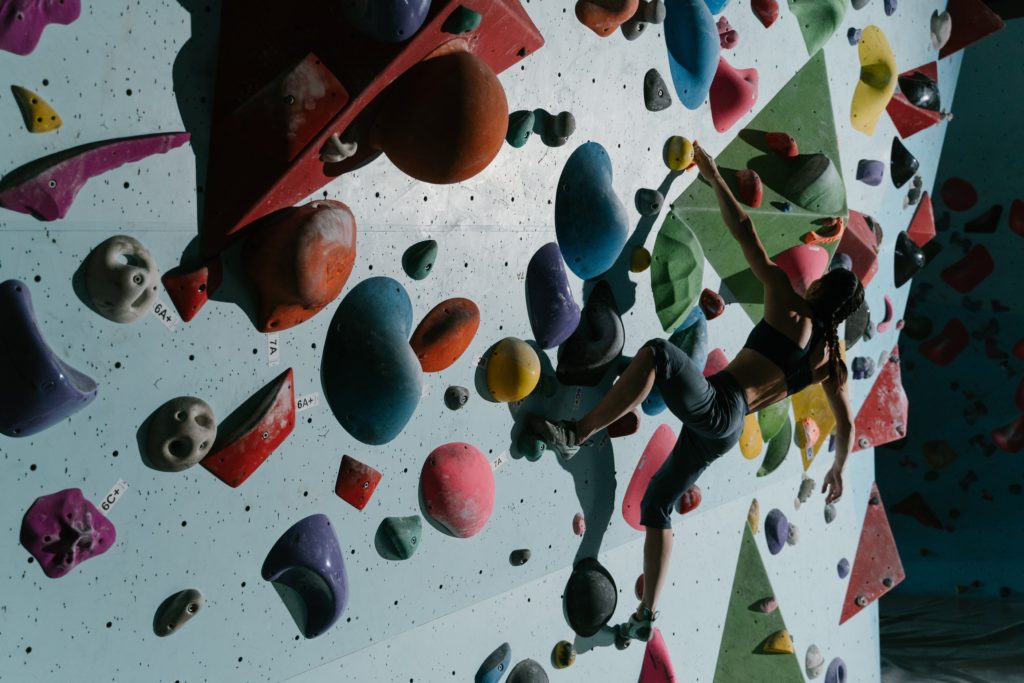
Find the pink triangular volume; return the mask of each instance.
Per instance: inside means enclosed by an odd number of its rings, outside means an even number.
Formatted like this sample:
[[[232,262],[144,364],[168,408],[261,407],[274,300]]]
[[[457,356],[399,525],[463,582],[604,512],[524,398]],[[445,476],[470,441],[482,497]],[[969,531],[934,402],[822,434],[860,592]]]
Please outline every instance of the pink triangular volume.
[[[666,643],[659,629],[654,628],[652,635],[647,644],[638,683],[675,683],[677,679]]]
[[[888,520],[878,490],[877,483],[873,483],[855,559],[839,624],[843,623],[903,581],[905,574]]]

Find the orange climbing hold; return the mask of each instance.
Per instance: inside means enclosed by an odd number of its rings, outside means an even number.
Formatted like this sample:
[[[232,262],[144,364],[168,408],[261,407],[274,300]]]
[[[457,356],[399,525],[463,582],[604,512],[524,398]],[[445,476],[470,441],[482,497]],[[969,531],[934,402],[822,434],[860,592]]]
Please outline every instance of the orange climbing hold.
[[[207,302],[210,296],[216,292],[222,282],[222,260],[218,257],[214,257],[204,266],[193,271],[186,271],[181,268],[175,268],[165,273],[161,279],[166,290],[180,316],[184,322],[189,322],[196,316],[198,312]]]
[[[578,0],[575,7],[576,18],[600,37],[606,37],[610,35],[637,12],[640,0]]]
[[[845,232],[846,223],[844,219],[840,217],[830,217],[822,220],[820,229],[810,231],[801,236],[801,240],[804,244],[815,245],[826,244],[841,240],[842,237]]]
[[[464,298],[454,298],[443,301],[433,308],[423,319],[416,328],[409,342],[422,367],[425,372],[438,372],[450,367],[465,351],[473,340],[480,324],[480,314],[477,305],[471,300]]]

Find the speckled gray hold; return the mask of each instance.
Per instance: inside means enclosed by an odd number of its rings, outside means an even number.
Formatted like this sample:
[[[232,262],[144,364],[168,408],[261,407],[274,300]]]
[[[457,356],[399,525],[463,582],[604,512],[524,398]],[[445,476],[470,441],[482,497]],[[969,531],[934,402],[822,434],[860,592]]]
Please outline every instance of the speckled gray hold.
[[[105,240],[92,251],[87,259],[85,273],[86,290],[93,308],[104,317],[117,323],[128,323],[136,321],[152,309],[157,299],[160,280],[160,274],[155,261],[146,247],[130,236],[118,235]]]
[[[550,147],[559,147],[565,145],[569,138],[576,131],[576,122],[572,112],[564,111],[556,115],[551,114],[541,108],[533,111],[535,117],[534,132],[540,136],[543,143]]]
[[[648,24],[659,24],[664,22],[666,14],[666,8],[663,0],[641,0],[634,15],[621,25],[620,29],[627,40],[635,40],[643,33]]]
[[[528,562],[531,557],[531,551],[528,549],[516,549],[510,554],[509,561],[512,566],[521,566]]]
[[[154,414],[149,424],[146,437],[146,454],[149,464],[156,469],[168,472],[179,472],[196,464],[208,454],[215,441],[217,433],[217,424],[211,407],[203,400],[193,397],[177,397],[163,404]]]
[[[796,545],[799,541],[799,531],[797,526],[791,523],[789,525],[787,538],[785,542],[789,545]]]
[[[541,665],[534,660],[530,659],[524,659],[517,664],[511,671],[506,683],[549,683],[549,678]]]
[[[656,69],[652,68],[646,74],[644,78],[644,99],[646,108],[650,111],[655,112],[664,110],[671,106],[672,100],[669,90],[664,80],[660,74]]]
[[[825,506],[824,513],[825,522],[828,524],[835,520],[837,514],[836,509],[834,505],[830,503]]]
[[[800,485],[797,498],[800,503],[805,503],[810,498],[814,491],[815,487],[815,480],[806,477],[804,474]]]
[[[469,398],[469,392],[467,388],[458,385],[448,386],[444,394],[444,404],[451,410],[457,410],[463,407],[467,402]]]
[[[646,188],[640,188],[635,195],[635,205],[639,213],[644,216],[652,216],[660,213],[664,200],[664,196],[657,190]]]
[[[866,6],[871,0],[852,0],[851,4],[854,10],[859,10]]]
[[[168,636],[178,631],[193,617],[199,612],[203,605],[203,597],[200,591],[193,589],[186,589],[172,595],[163,601],[157,610],[154,619],[154,633],[158,636],[163,637]]]

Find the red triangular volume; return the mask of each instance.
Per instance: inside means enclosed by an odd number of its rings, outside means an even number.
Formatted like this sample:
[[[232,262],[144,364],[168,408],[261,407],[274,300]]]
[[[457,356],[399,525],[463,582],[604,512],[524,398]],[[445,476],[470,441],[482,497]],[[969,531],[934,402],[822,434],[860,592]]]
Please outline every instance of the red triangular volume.
[[[999,15],[994,12],[981,0],[949,0],[947,7],[952,23],[952,30],[950,38],[940,51],[939,58],[944,58],[1002,29],[1005,25]]]
[[[919,132],[940,122],[941,118],[939,112],[924,109],[911,104],[898,88],[887,105],[886,110],[898,131],[901,138],[907,138]],[[937,82],[937,63],[934,61],[903,73],[900,76],[908,76],[914,73],[920,73]]]
[[[924,192],[920,200],[911,222],[907,230],[908,235],[914,243],[922,247],[936,236],[936,229],[933,204],[928,192]]]
[[[856,555],[840,620],[840,625],[904,580],[905,575],[892,532],[878,490],[877,483],[873,483]]]
[[[675,683],[677,679],[667,646],[659,629],[654,628],[645,650],[642,667],[639,678],[637,683]]]
[[[897,345],[892,351],[880,372],[868,396],[862,405],[855,421],[855,431],[856,441],[853,451],[874,447],[904,438],[907,432],[908,408],[908,398],[902,385],[900,367],[899,350]]]

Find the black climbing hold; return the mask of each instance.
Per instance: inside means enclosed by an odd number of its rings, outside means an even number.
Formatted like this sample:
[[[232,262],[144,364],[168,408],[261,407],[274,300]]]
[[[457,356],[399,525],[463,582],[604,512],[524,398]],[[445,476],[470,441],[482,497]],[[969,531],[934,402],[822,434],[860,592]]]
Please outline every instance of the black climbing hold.
[[[467,402],[469,397],[469,392],[467,388],[460,386],[454,385],[447,388],[444,395],[444,402],[447,407],[452,410],[457,410],[464,406]]]
[[[549,683],[549,679],[546,673],[540,664],[531,659],[524,659],[518,663],[511,671],[506,683]]]
[[[898,137],[894,137],[891,150],[890,175],[895,187],[900,188],[910,180],[916,173],[919,167],[919,162],[901,142]]]
[[[537,109],[533,112],[535,119],[533,131],[540,136],[543,143],[550,147],[558,147],[564,145],[575,131],[576,127],[576,122],[572,113],[564,111],[554,116],[543,109]]]
[[[652,68],[646,74],[644,78],[644,99],[646,108],[650,111],[654,112],[661,111],[671,106],[672,100],[669,90],[664,80],[660,74],[656,69]]]
[[[896,287],[900,287],[924,267],[926,261],[923,250],[913,241],[905,231],[901,231],[897,237],[894,261],[894,279]]]
[[[847,352],[859,341],[864,337],[867,330],[871,324],[870,315],[870,310],[866,301],[846,319],[844,337]]]
[[[646,188],[640,188],[635,195],[635,205],[639,213],[644,216],[650,216],[659,214],[664,202],[664,196],[657,190]]]
[[[509,561],[512,566],[520,566],[528,562],[531,557],[531,551],[528,549],[518,549],[511,552],[509,557]]]
[[[564,592],[564,605],[570,626],[579,636],[588,637],[595,635],[609,620],[614,613],[617,603],[617,591],[613,577],[595,558],[585,558],[575,565]]]
[[[601,280],[595,286],[582,312],[580,322],[574,332],[559,348],[556,375],[560,383],[568,385],[597,386],[608,368],[620,354],[624,345],[624,329],[611,287],[606,280]]]
[[[909,102],[918,107],[936,112],[940,110],[940,96],[938,84],[932,79],[919,71],[908,75],[901,75],[898,79],[899,88]]]
[[[642,0],[638,5],[637,9],[633,16],[622,24],[620,28],[627,40],[633,41],[642,34],[648,24],[660,24],[665,20],[666,8],[663,0]]]
[[[998,204],[993,206],[981,215],[966,223],[964,227],[965,232],[972,233],[991,233],[995,232],[1002,214],[1003,207]]]

